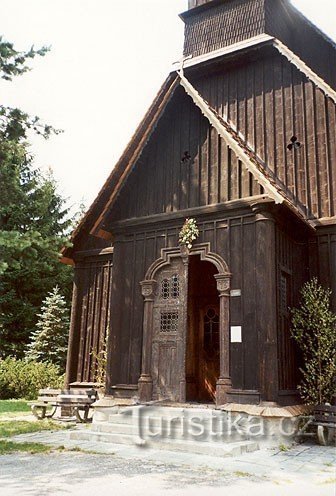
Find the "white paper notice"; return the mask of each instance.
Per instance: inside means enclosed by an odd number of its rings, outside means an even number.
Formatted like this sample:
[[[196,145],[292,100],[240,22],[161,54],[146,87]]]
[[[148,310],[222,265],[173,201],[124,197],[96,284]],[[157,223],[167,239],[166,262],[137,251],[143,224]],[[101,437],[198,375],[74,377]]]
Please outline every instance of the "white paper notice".
[[[231,342],[234,343],[241,343],[242,341],[242,327],[240,326],[231,326]]]

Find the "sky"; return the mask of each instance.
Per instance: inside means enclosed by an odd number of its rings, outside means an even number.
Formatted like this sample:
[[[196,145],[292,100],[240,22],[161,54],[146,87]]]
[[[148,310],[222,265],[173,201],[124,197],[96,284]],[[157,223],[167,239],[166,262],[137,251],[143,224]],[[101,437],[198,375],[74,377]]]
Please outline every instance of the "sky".
[[[0,81],[1,104],[17,107],[33,115],[37,115],[50,125],[65,130],[62,134],[45,141],[37,137],[31,137],[31,150],[35,157],[36,166],[46,170],[51,168],[58,183],[60,192],[74,208],[82,202],[88,206],[93,201],[127,144],[170,70],[173,63],[181,58],[183,42],[183,23],[177,15],[187,9],[187,0],[0,0],[0,34],[8,41],[12,41],[17,49],[26,50],[31,47],[50,46],[52,50],[43,58],[35,59],[32,64],[33,70],[11,82]],[[335,0],[292,0],[293,4],[330,37],[336,41]]]

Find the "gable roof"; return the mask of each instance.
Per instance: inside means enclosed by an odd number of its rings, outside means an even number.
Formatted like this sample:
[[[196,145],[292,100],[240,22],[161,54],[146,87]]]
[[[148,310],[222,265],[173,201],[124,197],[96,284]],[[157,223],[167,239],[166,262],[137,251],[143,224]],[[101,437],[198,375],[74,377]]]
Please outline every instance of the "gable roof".
[[[300,217],[305,220],[304,208],[297,204],[270,174],[266,170],[263,161],[246,144],[227,121],[222,118],[201,96],[186,78],[183,73],[173,71],[168,77],[162,86],[145,116],[138,127],[121,157],[108,177],[98,195],[77,227],[72,234],[71,241],[75,240],[81,233],[92,234],[107,238],[108,234],[103,231],[100,226],[105,215],[117,197],[134,165],[148,142],[177,87],[181,84],[197,106],[217,131],[227,142],[237,156],[260,185],[262,185],[268,196],[278,203],[284,203]],[[276,38],[254,40],[253,46],[270,42],[288,61],[294,65],[311,81],[336,103],[336,92],[316,74],[297,56]],[[64,262],[66,260],[68,249],[64,248],[62,252]],[[194,65],[195,61],[184,61],[186,67]],[[215,55],[221,57],[224,53],[219,53]]]

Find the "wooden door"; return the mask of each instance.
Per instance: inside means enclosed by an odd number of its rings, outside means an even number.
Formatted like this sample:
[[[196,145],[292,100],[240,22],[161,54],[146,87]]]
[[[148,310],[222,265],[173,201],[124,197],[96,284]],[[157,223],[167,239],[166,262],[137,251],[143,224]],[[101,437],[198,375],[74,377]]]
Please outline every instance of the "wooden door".
[[[159,400],[165,399],[176,402],[185,402],[185,364],[186,342],[187,288],[187,267],[180,258],[176,258],[170,265],[160,270],[156,277],[157,284],[153,312],[152,372],[153,384],[153,400]]]
[[[219,313],[219,305],[206,305],[200,312],[200,342],[199,351],[200,355],[199,380],[199,391],[200,401],[215,401],[216,389],[216,384],[220,374],[220,360],[219,337],[219,324],[220,320]]]

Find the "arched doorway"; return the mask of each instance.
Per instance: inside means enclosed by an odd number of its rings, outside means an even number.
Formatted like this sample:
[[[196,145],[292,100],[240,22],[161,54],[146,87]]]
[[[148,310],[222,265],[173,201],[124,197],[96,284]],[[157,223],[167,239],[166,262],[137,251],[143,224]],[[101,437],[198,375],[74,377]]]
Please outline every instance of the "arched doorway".
[[[138,384],[140,401],[165,400],[182,403],[186,401],[216,401],[217,405],[224,404],[231,386],[229,371],[230,365],[229,299],[230,295],[230,275],[227,265],[221,257],[211,252],[209,243],[196,245],[189,251],[179,247],[162,249],[160,259],[156,260],[148,269],[145,280],[141,282],[144,307],[142,361],[142,370]]]
[[[188,276],[188,320],[186,362],[186,379],[187,383],[186,396],[187,401],[204,402],[214,402],[216,397],[216,385],[220,375],[220,303],[215,276],[219,272],[211,262],[201,260],[199,255],[190,256]]]

